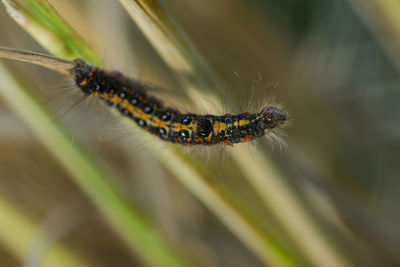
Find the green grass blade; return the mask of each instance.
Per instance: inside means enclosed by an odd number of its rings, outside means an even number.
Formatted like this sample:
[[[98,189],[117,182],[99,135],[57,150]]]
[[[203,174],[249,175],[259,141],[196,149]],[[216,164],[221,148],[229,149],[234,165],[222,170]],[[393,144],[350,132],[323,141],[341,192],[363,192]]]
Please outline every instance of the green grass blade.
[[[9,252],[11,254],[23,262],[30,248],[32,239],[36,234],[39,227],[26,217],[13,205],[1,196],[0,197],[0,208],[1,212],[0,221],[0,241]],[[79,259],[66,248],[60,244],[56,244],[51,247],[51,249],[45,253],[40,266],[47,267],[83,267],[88,265],[84,264],[81,259]],[[2,72],[2,66],[0,63],[0,72]]]
[[[285,180],[283,176],[264,154],[258,148],[250,152],[242,146],[236,156],[240,159],[236,161],[241,170],[247,174],[247,178],[264,202],[282,225],[288,232],[293,240],[297,243],[300,249],[315,266],[351,266],[335,250],[333,246],[324,236],[320,229],[315,225],[310,216],[304,209],[300,201]],[[247,168],[254,165],[258,166],[255,168]]]
[[[124,241],[143,261],[152,266],[183,266],[187,265],[170,244],[151,225],[148,221],[129,204],[125,200],[85,152],[74,143],[70,143],[71,137],[53,120],[51,115],[40,105],[38,100],[5,69],[2,68],[2,86],[0,91],[7,102],[32,130],[55,157],[66,169],[71,175],[75,181],[88,196]],[[87,53],[87,48],[80,42],[74,43],[78,38],[69,39],[69,35],[60,33],[60,40],[67,39],[69,44],[73,43],[78,54],[90,61],[97,58],[93,52]],[[40,0],[35,6],[31,0],[30,3],[37,13],[44,16],[44,20],[51,20],[56,13],[48,9],[49,5]],[[56,33],[61,32],[54,32],[54,27],[44,27],[44,31],[27,31],[37,39],[41,39],[43,34]],[[65,33],[71,33],[73,30],[65,30],[67,26],[59,27],[63,20],[57,19],[54,24]],[[32,17],[31,18],[39,26],[44,24]],[[45,49],[58,44],[47,43]],[[57,56],[61,56],[69,53],[69,51],[63,51]],[[93,58],[87,58],[90,54]],[[85,47],[80,50],[81,45]]]
[[[39,101],[28,91],[24,85],[17,81],[9,71],[0,64],[0,72],[2,83],[0,87],[0,93],[10,106],[21,118],[53,155],[64,167],[70,173],[74,180],[93,202],[100,212],[103,215],[132,251],[140,257],[143,261],[152,266],[187,266],[174,250],[140,213],[135,210],[119,193],[108,179],[91,160],[90,156],[74,143],[70,142],[71,138],[55,121],[51,119],[51,115],[43,107],[38,104]]]
[[[247,218],[240,213],[221,192],[210,184],[205,177],[212,180],[218,179],[214,175],[209,172],[207,168],[202,167],[195,158],[184,154],[178,147],[175,151],[169,150],[161,150],[154,154],[161,162],[165,162],[165,165],[172,174],[194,195],[208,208],[213,212],[221,222],[229,228],[231,232],[249,248],[263,263],[275,266],[301,266],[300,262],[297,262],[294,257],[288,254],[273,240],[258,230],[249,222]],[[155,144],[154,141],[149,144]],[[190,164],[187,162],[193,162]]]
[[[65,22],[48,2],[47,0],[24,0],[24,2],[32,11],[35,16],[39,21],[53,32],[58,35],[73,52],[80,57],[85,58],[86,61],[92,64],[101,65],[101,61],[93,50],[79,34],[78,34]]]
[[[6,7],[8,12],[12,18],[46,49],[53,54],[66,59],[74,59],[78,57],[82,57],[92,64],[101,65],[101,61],[97,55],[81,36],[71,29],[46,0],[34,1],[30,0],[22,1],[26,4],[24,5],[19,2],[21,1],[7,0],[2,1]]]

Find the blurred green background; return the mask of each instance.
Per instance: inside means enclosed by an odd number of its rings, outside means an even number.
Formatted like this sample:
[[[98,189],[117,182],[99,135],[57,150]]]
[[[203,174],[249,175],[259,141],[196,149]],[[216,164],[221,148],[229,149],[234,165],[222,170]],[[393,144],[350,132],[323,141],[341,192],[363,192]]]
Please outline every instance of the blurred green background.
[[[155,50],[118,1],[94,0],[51,0],[55,9],[95,50],[106,67],[162,87],[161,98],[170,105],[191,112],[191,103],[184,95],[188,93],[179,81],[182,75],[196,84],[208,84],[196,98],[207,103],[195,112],[206,113],[211,105],[222,114],[227,112],[256,111],[265,99],[273,98],[286,107],[292,120],[282,139],[288,144],[283,149],[264,140],[231,148],[187,148],[184,153],[196,156],[215,176],[207,182],[224,194],[245,219],[282,250],[297,266],[400,266],[400,208],[399,160],[400,114],[399,70],[400,64],[400,5],[397,1],[359,0],[316,0],[164,1],[158,5],[173,23],[173,28],[188,47],[197,51],[204,73],[175,73]],[[183,256],[192,266],[263,266],[267,263],[254,254],[248,244],[244,243],[177,180],[147,147],[149,142],[139,138],[141,131],[130,129],[95,99],[86,99],[75,89],[67,77],[27,63],[4,61],[10,69],[38,95],[42,104],[52,111],[52,119],[60,121],[72,133],[70,143],[81,143],[120,191]],[[24,235],[22,230],[5,219],[0,221],[0,266],[41,266],[43,256],[49,254],[58,243],[83,266],[147,266],[138,256],[130,251],[100,214],[80,187],[71,180],[70,176],[7,105],[6,101],[0,101],[0,193],[2,200],[14,209],[32,224],[33,234]],[[298,241],[262,200],[262,196],[249,183],[237,161],[244,148],[252,158],[255,147],[261,148],[297,200],[307,213],[342,264],[338,265],[325,262],[317,249],[313,257],[304,252],[302,247],[313,247]],[[0,45],[47,53],[6,14],[4,7],[0,6]],[[251,158],[245,164],[250,172],[264,163]],[[296,224],[296,219],[282,207],[281,211],[287,221]],[[205,98],[213,93],[221,104]],[[268,203],[279,210],[280,203]]]

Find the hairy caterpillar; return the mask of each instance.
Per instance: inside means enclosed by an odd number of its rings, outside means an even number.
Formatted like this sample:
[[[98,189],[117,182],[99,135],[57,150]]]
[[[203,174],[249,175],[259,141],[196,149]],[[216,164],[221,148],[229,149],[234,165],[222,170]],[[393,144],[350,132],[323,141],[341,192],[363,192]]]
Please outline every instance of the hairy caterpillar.
[[[218,144],[229,145],[242,142],[248,142],[267,134],[273,129],[283,125],[287,120],[286,112],[281,108],[274,106],[267,106],[256,113],[247,112],[236,115],[226,114],[222,116],[210,115],[202,115],[191,113],[182,113],[175,109],[163,105],[161,101],[152,96],[148,96],[144,84],[136,80],[129,79],[118,72],[110,72],[88,65],[81,58],[73,61],[68,61],[44,55],[0,47],[0,56],[28,61],[65,72],[71,75],[76,85],[84,93],[104,100],[107,104],[116,108],[124,115],[132,119],[142,128],[166,141],[183,144],[210,145]]]

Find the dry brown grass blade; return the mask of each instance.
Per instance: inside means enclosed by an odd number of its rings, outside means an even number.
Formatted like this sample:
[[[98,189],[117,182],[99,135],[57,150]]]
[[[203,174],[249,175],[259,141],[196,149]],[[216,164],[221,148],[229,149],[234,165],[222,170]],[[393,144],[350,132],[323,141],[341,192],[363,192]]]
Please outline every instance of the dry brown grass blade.
[[[51,69],[55,70],[61,73],[70,74],[69,70],[70,71],[76,64],[72,61],[61,59],[53,56],[27,51],[11,48],[0,46],[0,58],[13,59],[15,60],[27,62],[45,67]]]

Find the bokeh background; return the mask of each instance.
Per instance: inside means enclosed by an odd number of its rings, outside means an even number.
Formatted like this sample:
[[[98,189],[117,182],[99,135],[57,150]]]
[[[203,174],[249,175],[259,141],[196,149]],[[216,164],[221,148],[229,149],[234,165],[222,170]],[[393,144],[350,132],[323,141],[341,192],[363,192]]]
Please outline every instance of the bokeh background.
[[[270,99],[285,106],[292,119],[282,138],[288,145],[283,148],[265,140],[237,148],[188,148],[184,152],[197,158],[215,175],[209,183],[226,195],[237,209],[263,233],[276,242],[300,266],[320,265],[302,252],[302,244],[290,241],[290,236],[246,179],[234,160],[245,148],[251,157],[256,145],[266,154],[292,192],[319,228],[320,232],[347,266],[400,266],[400,208],[399,160],[400,114],[399,72],[400,62],[400,4],[395,1],[363,0],[295,0],[188,1],[168,0],[160,5],[188,46],[196,50],[207,73],[192,76],[196,83],[208,76],[207,85],[195,101],[204,102],[197,111],[204,113],[214,106],[221,114],[243,110],[256,111],[264,100]],[[26,83],[52,113],[71,133],[71,143],[81,143],[126,198],[195,266],[262,266],[266,264],[222,222],[181,184],[147,148],[149,141],[140,139],[141,131],[129,129],[121,119],[95,100],[82,97],[66,76],[26,63],[3,61],[21,79]],[[42,260],[58,243],[81,260],[82,266],[146,266],[121,240],[81,189],[47,149],[8,106],[6,101],[0,101],[0,199],[32,224],[34,234],[27,236],[10,224],[0,224],[0,266],[42,266]],[[193,98],[179,81],[179,77],[158,54],[118,1],[94,0],[52,0],[55,9],[96,51],[107,68],[119,70],[131,77],[146,81],[162,88],[158,93],[169,105],[191,111]],[[0,5],[0,45],[46,53],[44,49],[12,20]],[[208,94],[216,94],[217,104],[206,98]],[[286,219],[296,221],[288,213]],[[42,238],[43,232],[51,238]],[[246,168],[256,168],[249,163]]]

